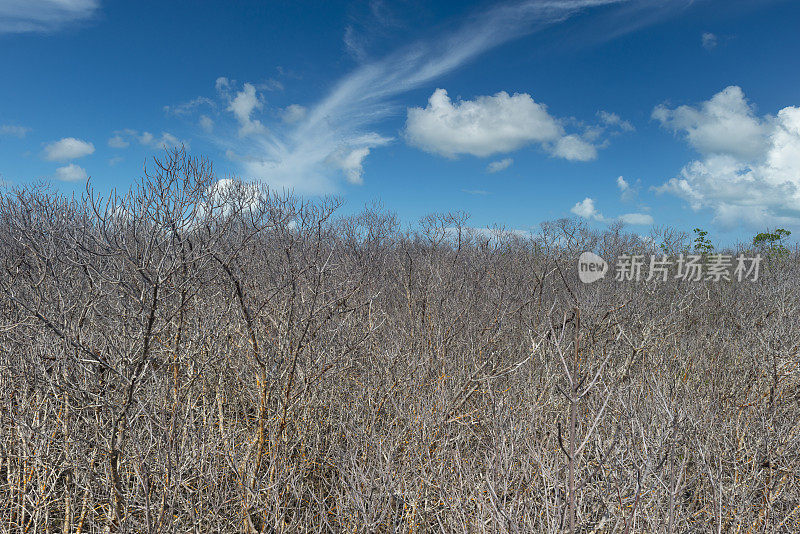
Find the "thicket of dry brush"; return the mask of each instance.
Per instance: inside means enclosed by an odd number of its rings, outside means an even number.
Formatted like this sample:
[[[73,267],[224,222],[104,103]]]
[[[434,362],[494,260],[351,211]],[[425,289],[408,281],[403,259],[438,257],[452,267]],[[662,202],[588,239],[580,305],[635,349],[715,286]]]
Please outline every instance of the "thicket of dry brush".
[[[430,216],[413,231],[404,231],[392,215],[372,208],[357,216],[340,216],[336,199],[307,202],[233,182],[215,183],[208,165],[177,152],[168,155],[124,197],[72,199],[35,187],[0,196],[0,531],[13,532],[795,532],[800,528],[800,372],[798,368],[800,281],[797,256],[768,258],[758,282],[600,282],[587,286],[576,281],[575,260],[586,249],[610,258],[622,253],[650,253],[649,243],[615,228],[599,234],[568,220],[546,225],[528,239],[500,232],[493,236],[469,229],[464,216]],[[662,231],[654,242],[676,253],[682,245],[681,236]]]

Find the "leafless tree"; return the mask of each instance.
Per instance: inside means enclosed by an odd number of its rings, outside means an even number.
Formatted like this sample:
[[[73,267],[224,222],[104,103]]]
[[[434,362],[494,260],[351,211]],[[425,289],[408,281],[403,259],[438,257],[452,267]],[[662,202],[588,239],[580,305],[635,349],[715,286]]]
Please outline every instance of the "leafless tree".
[[[608,259],[624,254],[680,254],[689,248],[686,234],[660,227],[643,239],[618,224],[599,232],[574,219],[546,223],[530,234],[471,228],[466,213],[432,214],[409,228],[376,203],[355,214],[343,215],[339,198],[304,199],[235,180],[216,180],[210,163],[177,149],[155,160],[131,191],[102,197],[89,187],[82,197],[68,197],[41,185],[2,192],[0,199],[0,530],[7,532],[646,532],[795,532],[800,530],[800,343],[798,253],[767,256],[758,281],[615,281],[613,275],[591,286],[578,282],[574,261],[589,249]]]

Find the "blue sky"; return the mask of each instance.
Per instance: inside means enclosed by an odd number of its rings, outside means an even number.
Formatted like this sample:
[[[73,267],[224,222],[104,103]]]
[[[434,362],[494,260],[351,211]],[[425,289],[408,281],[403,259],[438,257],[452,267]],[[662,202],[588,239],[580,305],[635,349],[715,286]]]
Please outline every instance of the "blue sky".
[[[210,157],[220,178],[233,175],[306,195],[339,194],[353,211],[377,199],[409,223],[428,213],[461,210],[471,213],[473,226],[497,224],[523,231],[560,217],[583,217],[598,229],[621,219],[636,233],[646,234],[652,224],[708,228],[719,244],[751,239],[754,232],[782,226],[800,235],[800,48],[800,3],[789,1],[590,0],[483,2],[362,1],[358,2],[175,2],[78,0],[0,0],[0,177],[7,186],[47,180],[66,193],[83,191],[87,175],[100,192],[126,188],[142,173],[143,162],[167,146],[184,143],[192,154]]]

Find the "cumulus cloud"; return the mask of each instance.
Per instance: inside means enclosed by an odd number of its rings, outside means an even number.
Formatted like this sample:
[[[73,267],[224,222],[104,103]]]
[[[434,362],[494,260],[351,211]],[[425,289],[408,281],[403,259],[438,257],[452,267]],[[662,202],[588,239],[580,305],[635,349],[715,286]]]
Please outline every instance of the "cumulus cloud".
[[[599,213],[595,205],[595,201],[591,198],[588,197],[577,203],[572,207],[570,211],[582,218],[600,221],[605,220],[601,213]]]
[[[475,100],[452,102],[445,89],[436,89],[430,98],[426,108],[408,108],[405,136],[410,145],[451,158],[461,154],[470,154],[483,157],[512,151],[532,142],[549,142],[557,140],[561,136],[562,130],[558,122],[548,114],[545,106],[537,103],[527,94],[515,94],[511,96],[505,92],[500,92],[493,96],[479,96]]]
[[[88,19],[93,16],[99,7],[99,0],[3,0],[0,4],[0,33],[50,32],[58,30],[68,24]]]
[[[513,164],[514,160],[511,158],[506,158],[496,161],[490,162],[487,166],[486,172],[490,173],[496,173],[504,170],[508,168]]]
[[[677,176],[658,187],[656,191],[672,193],[686,200],[694,210],[709,209],[714,213],[716,222],[726,227],[743,225],[755,227],[777,224],[800,224],[800,107],[785,107],[776,114],[758,117],[739,87],[730,86],[697,107],[682,106],[672,111],[661,105],[654,111],[654,115],[666,127],[684,134],[689,144],[699,152],[701,157],[686,164]]]
[[[698,107],[684,105],[674,109],[661,105],[654,109],[652,116],[666,128],[678,133],[683,133],[690,145],[703,154],[729,155],[744,160],[761,157],[768,146],[768,138],[771,127],[768,121],[762,120],[755,115],[753,107],[746,99],[741,88],[737,86],[729,86]]]
[[[88,175],[85,169],[73,163],[56,169],[55,177],[59,180],[68,182],[85,181],[88,179]]]
[[[249,83],[245,83],[241,91],[235,93],[230,99],[229,105],[227,109],[234,114],[240,125],[239,136],[244,137],[253,134],[262,133],[265,129],[262,123],[259,120],[251,118],[254,112],[263,108],[263,102],[254,85]]]
[[[307,109],[301,105],[293,104],[284,109],[281,115],[284,122],[291,124],[295,123],[303,119],[307,113]]]
[[[549,114],[545,106],[534,101],[530,95],[525,93],[510,95],[503,91],[491,96],[479,96],[473,100],[451,101],[446,89],[435,89],[425,108],[416,107],[408,109],[404,135],[409,144],[425,151],[452,158],[464,153],[481,157],[510,152],[532,143],[539,143],[553,155],[567,159],[584,161],[596,158],[596,148],[575,134],[566,135],[560,122]]]
[[[21,126],[17,125],[7,125],[0,125],[0,136],[7,136],[20,138],[24,138],[31,130],[31,128]]]
[[[595,146],[574,134],[570,134],[559,139],[551,150],[551,154],[568,160],[579,161],[589,161],[597,158],[597,150]]]
[[[44,153],[45,160],[54,161],[66,161],[86,156],[92,154],[95,150],[94,145],[90,142],[85,141],[72,137],[68,137],[51,143],[45,146]]]
[[[570,211],[576,215],[583,218],[600,222],[607,222],[620,221],[626,224],[633,225],[652,225],[654,221],[652,217],[648,214],[642,213],[630,213],[621,215],[615,218],[606,218],[597,208],[594,199],[588,197],[573,206]]]

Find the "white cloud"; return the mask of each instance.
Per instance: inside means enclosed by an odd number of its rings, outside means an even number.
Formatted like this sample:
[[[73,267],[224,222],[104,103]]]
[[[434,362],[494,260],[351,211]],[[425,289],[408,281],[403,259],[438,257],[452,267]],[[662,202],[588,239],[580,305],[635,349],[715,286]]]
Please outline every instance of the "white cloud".
[[[702,158],[687,163],[678,175],[659,187],[657,191],[671,193],[685,199],[694,210],[709,209],[714,213],[716,222],[727,227],[742,225],[757,227],[776,224],[800,224],[800,107],[786,107],[773,116],[757,117],[739,87],[729,87],[701,105],[699,109],[684,106],[672,111],[662,107],[656,109],[664,126],[685,131],[688,142],[701,153]]]
[[[285,108],[282,113],[282,117],[283,121],[290,124],[295,123],[303,119],[307,113],[307,109],[300,105],[296,104],[292,104]]]
[[[364,183],[362,178],[363,170],[362,166],[364,159],[370,154],[370,148],[364,147],[359,148],[347,151],[337,159],[338,166],[343,170],[347,179],[350,183],[359,184]]]
[[[111,157],[108,161],[109,166],[114,166],[123,161],[125,159],[124,158],[120,156]]]
[[[10,136],[20,138],[24,138],[31,130],[31,128],[15,125],[0,125],[0,136]]]
[[[576,161],[589,161],[597,158],[597,150],[595,146],[574,134],[570,134],[559,139],[551,151],[553,155],[569,160]]]
[[[653,112],[653,117],[661,122],[662,126],[676,132],[683,132],[688,142],[702,154],[726,154],[742,159],[750,159],[762,156],[768,144],[768,137],[771,125],[755,116],[754,109],[747,101],[741,88],[734,86],[730,86],[697,107],[683,105],[675,109],[670,109],[663,105],[657,106]]]
[[[600,221],[604,220],[602,214],[598,212],[595,206],[595,201],[591,198],[588,197],[577,203],[572,207],[570,211],[582,218]]]
[[[716,35],[709,32],[704,32],[701,37],[702,45],[705,49],[710,50],[716,47],[718,43],[718,39]]]
[[[565,135],[560,122],[548,114],[545,106],[535,101],[526,93],[510,95],[504,91],[491,96],[480,96],[472,100],[451,101],[445,89],[437,89],[430,97],[426,108],[409,108],[404,135],[408,143],[423,150],[452,158],[461,154],[469,154],[481,157],[510,152],[532,143],[540,143],[553,155],[573,160],[587,160],[596,158],[596,148],[576,135]]]
[[[450,238],[456,238],[461,233],[462,239],[476,240],[492,242],[496,243],[508,239],[529,239],[533,236],[531,229],[521,229],[507,228],[503,226],[477,227],[464,226],[460,228],[456,227],[448,227],[444,229]]]
[[[348,25],[345,29],[345,33],[343,39],[346,49],[352,57],[359,61],[363,61],[366,59],[367,55],[364,44],[364,39],[355,29],[352,25]]]
[[[624,132],[630,132],[635,131],[634,126],[628,121],[621,118],[618,114],[601,110],[597,114],[603,123],[605,125],[611,127],[617,127]]]
[[[188,142],[179,139],[175,136],[167,132],[162,132],[160,137],[156,137],[148,132],[143,132],[139,139],[141,144],[158,149],[168,149],[180,147],[182,145],[188,148],[189,144]]]
[[[51,143],[45,146],[45,159],[52,161],[66,161],[86,156],[92,154],[95,150],[93,143],[70,137]]]
[[[231,98],[227,109],[233,113],[237,119],[240,125],[239,136],[244,137],[252,134],[261,133],[266,129],[260,121],[250,118],[254,111],[263,109],[263,101],[257,93],[255,86],[249,83],[244,83],[242,91],[238,92]]]
[[[108,145],[113,148],[125,148],[129,146],[129,142],[124,139],[121,135],[117,134],[113,136],[108,140]]]
[[[56,177],[58,180],[70,182],[81,181],[85,181],[89,178],[87,172],[81,167],[75,164],[70,164],[56,169]]]
[[[490,162],[487,166],[486,170],[490,173],[495,173],[499,172],[508,168],[513,164],[514,160],[511,158],[506,158],[496,161]]]
[[[218,92],[223,92],[227,91],[230,85],[230,80],[225,77],[218,77],[215,81],[215,87]]]
[[[363,163],[365,159],[369,154],[372,147],[381,146],[391,141],[390,139],[372,135],[367,135],[360,139],[356,139],[352,141],[347,145],[341,147],[340,150],[333,154],[330,159],[332,164],[341,170],[344,174],[348,182],[355,184],[363,184]]]
[[[619,220],[627,224],[634,225],[651,225],[655,222],[652,216],[648,214],[638,213],[630,213],[628,214],[624,214],[619,217]]]
[[[163,108],[165,113],[177,116],[183,116],[191,114],[195,110],[201,107],[206,107],[215,108],[216,106],[213,100],[203,96],[199,96],[189,101],[173,106],[165,105]]]
[[[426,85],[460,67],[485,52],[511,40],[561,22],[585,9],[612,4],[624,4],[623,0],[570,0],[563,2],[539,2],[529,1],[500,4],[469,18],[454,30],[435,38],[413,42],[376,60],[363,63],[332,85],[330,91],[318,102],[309,106],[302,119],[290,124],[280,120],[243,137],[219,134],[215,141],[240,167],[243,176],[262,180],[272,186],[291,188],[300,193],[326,193],[336,189],[335,174],[344,172],[346,178],[353,178],[342,166],[341,154],[385,144],[385,137],[374,132],[377,124],[398,112],[397,96]],[[233,116],[241,129],[240,117],[254,118],[246,111],[258,109],[253,100],[261,102],[254,93],[251,98],[244,89],[245,97],[238,113]],[[235,83],[221,76],[214,85],[229,108]],[[215,130],[225,131],[220,124]]]
[[[601,222],[611,222],[617,220],[630,225],[650,225],[654,223],[653,218],[649,214],[637,213],[630,213],[621,215],[615,218],[606,218],[597,208],[594,199],[587,197],[582,201],[575,204],[570,211],[580,217]]]
[[[145,145],[148,145],[154,148],[170,148],[179,146],[182,143],[173,135],[163,131],[160,138],[154,138],[154,136],[148,132],[144,132],[140,138],[140,142]]]
[[[189,141],[179,139],[171,133],[163,132],[158,137],[150,132],[146,131],[141,132],[131,129],[117,130],[108,142],[108,145],[113,148],[125,148],[129,146],[131,141],[136,141],[141,145],[149,148],[158,149],[170,149],[182,146],[189,147]]]
[[[214,121],[209,117],[205,115],[201,115],[199,119],[199,124],[203,131],[207,133],[212,133],[214,126]]]
[[[94,15],[99,6],[99,0],[3,0],[0,4],[0,33],[50,32],[60,29],[65,25],[87,19]]]
[[[619,176],[616,181],[616,184],[620,192],[620,199],[627,202],[637,198],[638,196],[641,183],[638,179],[632,184],[626,180],[623,176]]]

